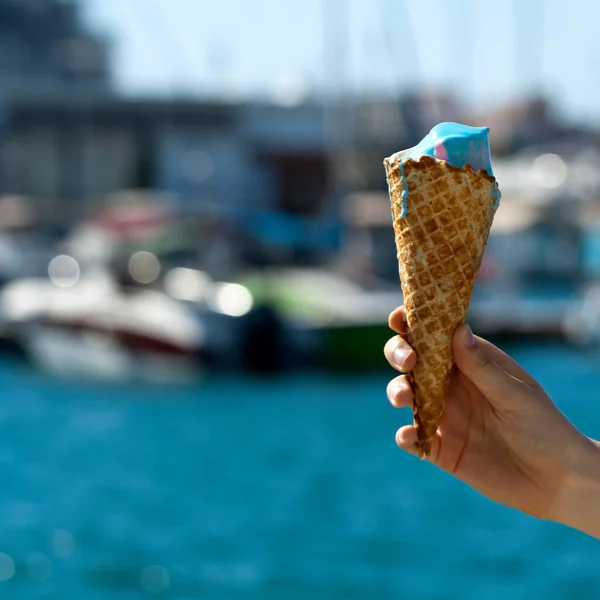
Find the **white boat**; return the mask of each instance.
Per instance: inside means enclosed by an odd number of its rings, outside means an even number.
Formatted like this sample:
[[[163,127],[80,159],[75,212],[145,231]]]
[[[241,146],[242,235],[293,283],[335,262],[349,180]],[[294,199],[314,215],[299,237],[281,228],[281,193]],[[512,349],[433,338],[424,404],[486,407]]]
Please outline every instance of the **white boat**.
[[[47,371],[62,375],[91,376],[109,379],[118,379],[136,376],[159,380],[179,379],[185,375],[196,375],[203,362],[210,360],[211,348],[207,326],[190,305],[174,299],[160,291],[144,289],[125,290],[104,278],[90,278],[70,287],[60,287],[47,279],[27,279],[9,283],[0,294],[3,336],[17,344],[36,365]]]

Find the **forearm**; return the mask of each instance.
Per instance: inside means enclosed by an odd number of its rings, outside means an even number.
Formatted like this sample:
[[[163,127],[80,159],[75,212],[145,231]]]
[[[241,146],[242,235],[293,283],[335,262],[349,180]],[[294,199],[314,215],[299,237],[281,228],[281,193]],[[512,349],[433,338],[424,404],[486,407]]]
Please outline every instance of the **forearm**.
[[[574,462],[572,473],[566,482],[558,502],[554,520],[579,530],[592,536],[600,539],[600,444],[587,438],[582,441],[581,447]]]

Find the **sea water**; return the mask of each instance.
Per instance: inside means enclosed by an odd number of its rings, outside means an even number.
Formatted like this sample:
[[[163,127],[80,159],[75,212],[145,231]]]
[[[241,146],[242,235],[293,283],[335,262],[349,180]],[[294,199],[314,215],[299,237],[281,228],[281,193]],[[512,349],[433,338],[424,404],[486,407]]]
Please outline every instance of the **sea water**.
[[[560,525],[538,521],[485,499],[466,485],[395,448],[395,429],[410,420],[410,413],[389,407],[384,391],[392,370],[370,375],[335,376],[313,373],[262,380],[239,375],[220,376],[192,386],[165,387],[54,380],[11,363],[0,364],[0,599],[56,598],[60,600],[158,598],[180,599],[333,600],[383,600],[407,597],[422,600],[580,599],[600,597],[600,542]],[[521,347],[510,350],[546,387],[565,413],[590,435],[600,436],[600,358],[561,347]]]

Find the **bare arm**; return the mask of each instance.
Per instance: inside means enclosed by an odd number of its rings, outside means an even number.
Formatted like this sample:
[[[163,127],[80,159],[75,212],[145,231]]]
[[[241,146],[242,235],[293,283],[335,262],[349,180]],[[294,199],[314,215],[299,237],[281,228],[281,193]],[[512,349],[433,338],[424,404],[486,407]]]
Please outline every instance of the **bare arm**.
[[[552,520],[574,528],[600,539],[600,444],[587,438],[583,438],[579,452],[575,453],[573,464],[573,470],[567,478],[564,486],[556,501],[555,509],[550,516]]]

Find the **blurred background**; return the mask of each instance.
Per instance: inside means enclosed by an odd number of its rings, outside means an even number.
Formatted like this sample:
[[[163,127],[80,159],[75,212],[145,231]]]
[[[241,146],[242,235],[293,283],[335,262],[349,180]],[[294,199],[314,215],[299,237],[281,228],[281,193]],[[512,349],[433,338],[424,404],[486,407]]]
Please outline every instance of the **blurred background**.
[[[0,0],[0,475],[0,598],[41,598],[382,599],[411,594],[423,599],[592,598],[600,594],[599,549],[587,536],[495,506],[469,488],[394,448],[394,432],[412,417],[389,407],[384,392],[393,373],[383,358],[388,313],[402,302],[382,158],[418,142],[436,123],[447,120],[490,126],[494,169],[503,193],[468,316],[473,328],[505,348],[538,378],[566,414],[588,435],[600,438],[600,41],[596,32],[600,5],[592,0],[572,0],[568,10],[557,0],[428,0],[306,0],[302,2],[185,0]]]

